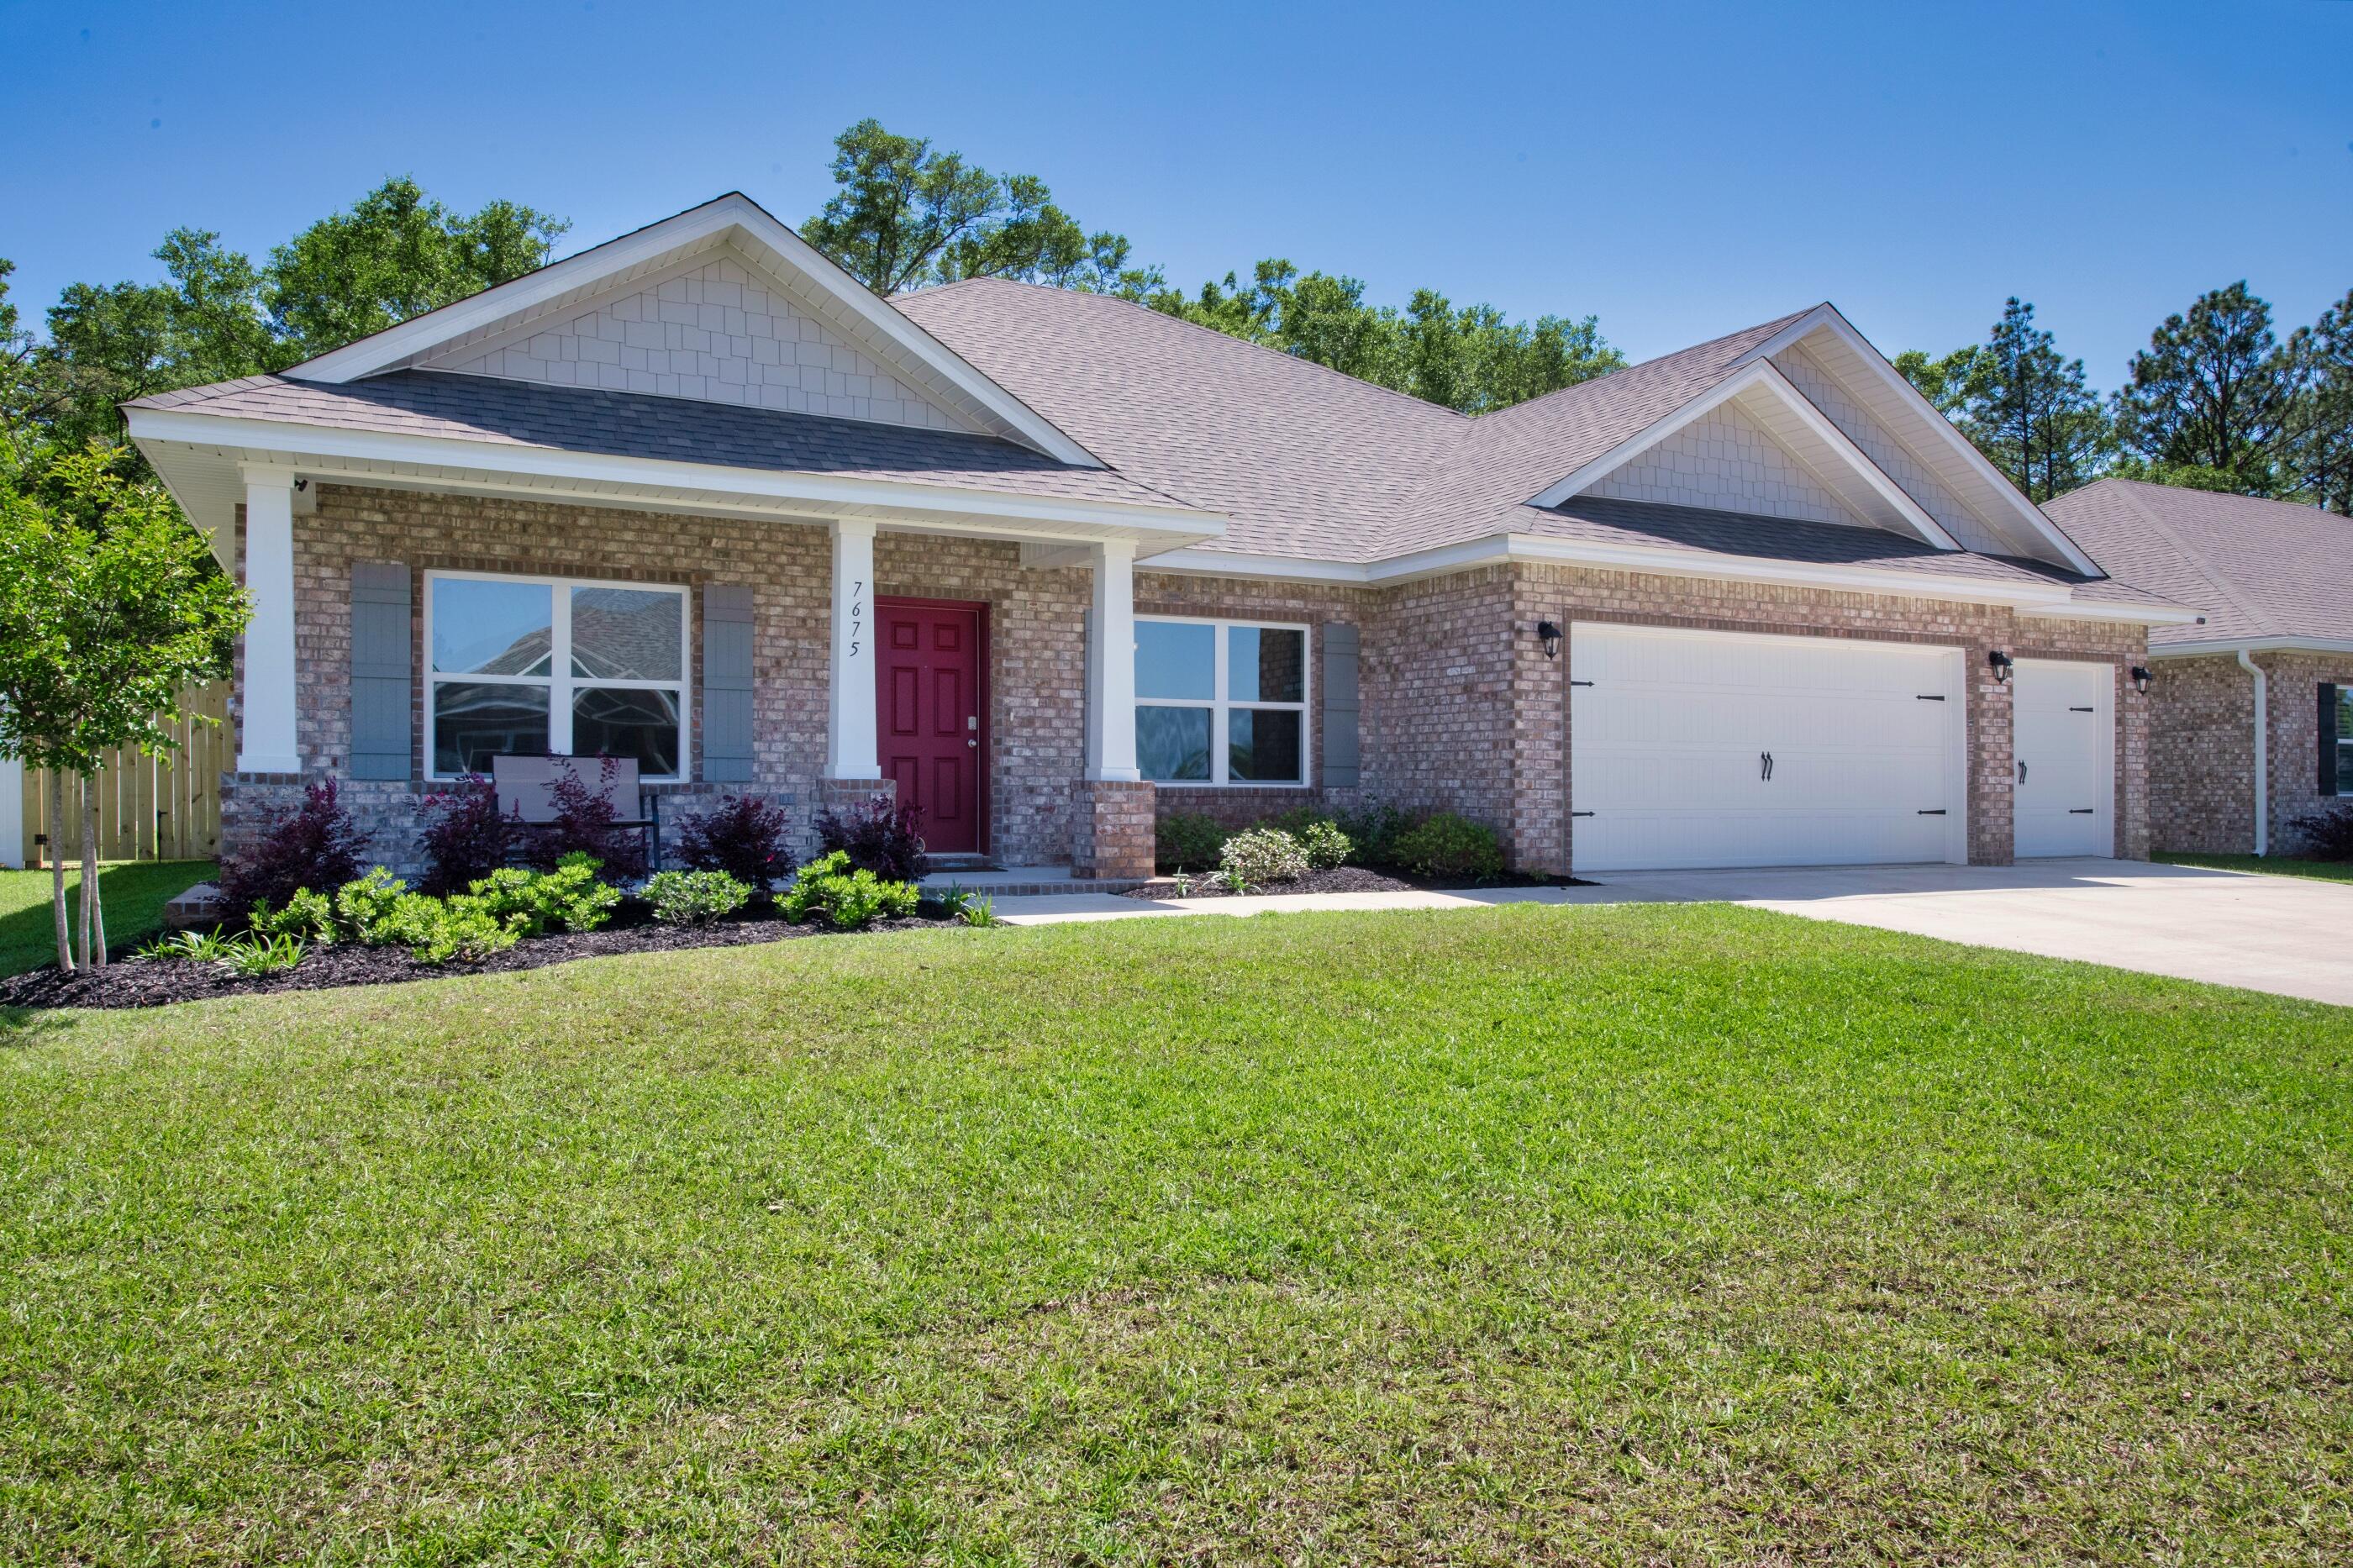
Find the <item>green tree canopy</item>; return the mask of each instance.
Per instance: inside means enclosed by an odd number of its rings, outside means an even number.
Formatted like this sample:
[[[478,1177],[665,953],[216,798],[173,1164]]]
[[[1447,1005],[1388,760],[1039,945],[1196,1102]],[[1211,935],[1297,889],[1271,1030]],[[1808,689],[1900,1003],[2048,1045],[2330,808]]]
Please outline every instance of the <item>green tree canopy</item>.
[[[2127,384],[2116,395],[2115,410],[2119,438],[2130,455],[2155,473],[2202,468],[2231,477],[2232,488],[2253,495],[2274,495],[2294,487],[2281,470],[2281,445],[2294,414],[2296,390],[2293,362],[2275,341],[2269,306],[2240,282],[2201,295],[2185,314],[2171,315],[2153,332],[2149,347],[2133,357]]]
[[[839,134],[831,171],[838,191],[799,232],[877,294],[975,277],[998,277],[1082,289],[1145,289],[1158,282],[1156,273],[1130,268],[1131,243],[1113,232],[1088,233],[1053,201],[1046,183],[1033,174],[997,176],[927,140],[897,135],[870,117]]]

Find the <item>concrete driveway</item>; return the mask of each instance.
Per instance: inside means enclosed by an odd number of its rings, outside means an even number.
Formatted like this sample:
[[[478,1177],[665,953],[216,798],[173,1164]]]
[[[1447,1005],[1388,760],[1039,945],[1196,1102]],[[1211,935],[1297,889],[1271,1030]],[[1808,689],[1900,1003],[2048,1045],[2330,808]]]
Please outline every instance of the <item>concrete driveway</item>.
[[[1949,940],[2353,1005],[2353,885],[2105,859],[2067,859],[1998,868],[1936,866],[1749,869],[1615,874],[1596,886],[1441,893],[1421,891],[1146,900],[1088,892],[997,899],[998,914],[1015,924],[1208,914],[1232,916],[1293,910],[1470,908],[1508,902],[1580,905],[1635,901],[1725,901]]]
[[[1919,867],[1657,872],[1611,876],[1603,890],[1642,900],[1727,900],[1790,913],[2345,1005],[2353,1005],[2353,884],[2104,859],[2031,861],[2009,868]]]

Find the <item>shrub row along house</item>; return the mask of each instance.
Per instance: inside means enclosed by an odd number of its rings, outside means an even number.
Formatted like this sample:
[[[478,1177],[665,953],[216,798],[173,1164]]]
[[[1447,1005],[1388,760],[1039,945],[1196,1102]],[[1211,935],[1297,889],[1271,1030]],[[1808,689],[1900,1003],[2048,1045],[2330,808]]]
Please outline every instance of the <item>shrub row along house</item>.
[[[417,795],[502,753],[623,754],[670,794],[766,794],[806,817],[831,800],[888,789],[922,807],[934,850],[1116,878],[1150,872],[1155,812],[1206,812],[1237,825],[1303,804],[1453,810],[1495,827],[1522,871],[2147,854],[2151,838],[2152,700],[2136,687],[2152,629],[2194,626],[2201,602],[2126,586],[2009,484],[1826,304],[1475,420],[1113,299],[986,279],[879,300],[746,198],[729,195],[278,374],[173,393],[128,405],[132,435],[256,598],[237,678],[238,765],[223,785],[227,843],[318,774],[337,776],[397,868]]]

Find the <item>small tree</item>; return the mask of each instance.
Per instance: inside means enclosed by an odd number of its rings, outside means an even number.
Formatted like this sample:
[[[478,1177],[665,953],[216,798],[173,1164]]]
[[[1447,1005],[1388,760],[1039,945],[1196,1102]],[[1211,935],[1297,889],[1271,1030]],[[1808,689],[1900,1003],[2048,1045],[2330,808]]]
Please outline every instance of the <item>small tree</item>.
[[[82,784],[80,927],[82,963],[103,966],[106,942],[99,879],[95,776],[105,752],[116,747],[175,750],[187,688],[227,673],[227,651],[249,615],[246,596],[215,566],[205,543],[159,485],[128,480],[125,449],[94,442],[81,451],[51,455],[0,472],[0,755],[77,776]],[[75,967],[64,895],[62,806],[53,794],[49,818],[53,905],[60,969]]]

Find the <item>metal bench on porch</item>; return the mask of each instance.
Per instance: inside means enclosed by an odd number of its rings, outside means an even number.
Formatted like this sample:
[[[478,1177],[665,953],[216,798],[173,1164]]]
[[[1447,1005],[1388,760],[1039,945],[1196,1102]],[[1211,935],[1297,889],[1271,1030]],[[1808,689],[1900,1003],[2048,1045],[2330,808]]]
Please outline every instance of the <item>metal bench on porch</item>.
[[[554,822],[558,814],[554,792],[560,773],[577,780],[593,794],[602,795],[616,811],[615,830],[642,831],[646,835],[648,868],[660,870],[659,796],[641,789],[639,763],[636,758],[499,754],[491,759],[492,781],[501,815],[517,817],[528,827]]]

